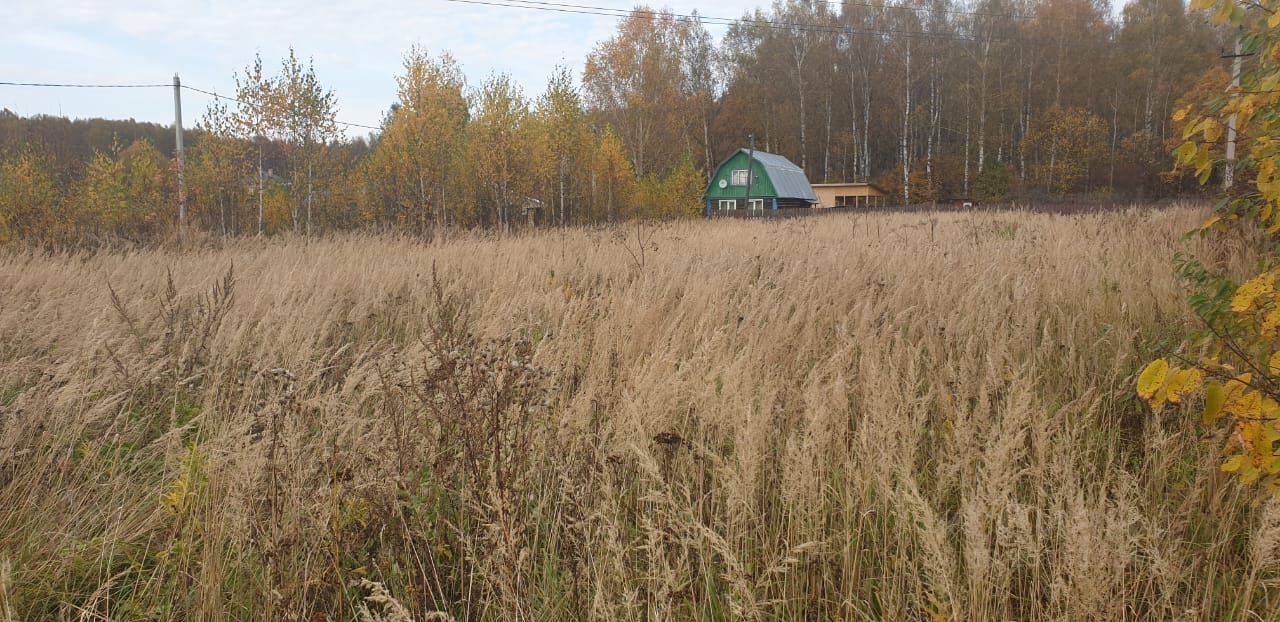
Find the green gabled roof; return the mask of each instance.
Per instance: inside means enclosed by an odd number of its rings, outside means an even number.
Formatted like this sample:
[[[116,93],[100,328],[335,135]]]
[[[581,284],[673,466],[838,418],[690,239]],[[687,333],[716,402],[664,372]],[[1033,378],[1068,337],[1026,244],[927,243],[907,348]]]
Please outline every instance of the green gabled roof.
[[[755,164],[759,165],[759,170],[767,177],[767,181],[776,196],[783,199],[801,199],[816,203],[817,198],[803,170],[783,156],[757,150],[754,153]],[[718,165],[705,194],[711,196],[719,194],[715,186],[718,180],[723,177],[722,172],[725,166],[739,155],[751,156],[751,150],[743,148],[732,153]],[[753,191],[753,195],[760,196]]]

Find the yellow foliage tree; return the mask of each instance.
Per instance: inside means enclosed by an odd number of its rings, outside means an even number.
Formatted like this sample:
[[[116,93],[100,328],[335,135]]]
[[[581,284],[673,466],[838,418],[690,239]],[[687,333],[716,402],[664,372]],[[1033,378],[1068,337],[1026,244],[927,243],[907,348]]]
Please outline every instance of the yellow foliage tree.
[[[531,121],[533,126],[530,135],[531,148],[535,155],[531,168],[537,180],[535,192],[546,204],[545,222],[566,225],[576,221],[580,223],[586,221],[573,196],[580,183],[583,170],[587,168],[590,130],[586,113],[582,106],[581,96],[573,85],[572,73],[560,67],[552,76],[545,93],[539,98]]]
[[[1035,119],[1022,143],[1022,148],[1033,161],[1030,172],[1034,180],[1050,192],[1056,194],[1065,194],[1083,189],[1083,184],[1087,183],[1091,165],[1105,154],[1107,132],[1105,124],[1098,116],[1079,108],[1065,108],[1054,106]]]
[[[598,135],[597,140],[598,144],[592,158],[592,171],[593,205],[597,206],[594,212],[604,212],[595,217],[608,222],[614,222],[622,215],[629,213],[629,206],[634,184],[634,175],[621,140],[611,127],[607,126]]]
[[[54,240],[67,227],[58,220],[57,205],[60,199],[59,185],[48,159],[29,149],[25,149],[13,159],[0,166],[0,243],[14,239],[35,239]]]
[[[405,56],[403,74],[397,77],[398,99],[387,117],[381,137],[365,166],[365,174],[371,183],[364,204],[366,218],[397,222],[418,233],[448,223],[469,222],[469,214],[463,214],[464,193],[457,191],[465,154],[465,132],[469,114],[462,71],[453,58],[446,54],[434,60],[422,48],[415,46]]]
[[[468,126],[472,173],[481,210],[482,223],[505,229],[527,216],[523,210],[529,202],[533,183],[530,173],[533,161],[527,149],[530,131],[528,103],[519,87],[506,75],[494,75],[486,82],[478,94],[478,110],[472,123]]]
[[[1148,364],[1138,378],[1137,393],[1157,411],[1169,403],[1178,404],[1194,392],[1204,395],[1203,422],[1217,431],[1225,453],[1221,470],[1238,474],[1243,484],[1258,484],[1269,494],[1280,494],[1280,291],[1276,291],[1280,268],[1275,243],[1280,230],[1280,28],[1280,0],[1192,0],[1194,9],[1210,11],[1214,22],[1239,28],[1243,53],[1250,55],[1240,77],[1240,86],[1176,110],[1172,120],[1182,125],[1184,142],[1174,152],[1179,166],[1192,167],[1201,183],[1207,183],[1217,167],[1230,166],[1236,180],[1215,212],[1200,228],[1206,235],[1252,221],[1260,224],[1271,242],[1267,269],[1238,285],[1190,260],[1181,271],[1197,287],[1189,302],[1208,328],[1197,345],[1202,353],[1194,361],[1174,363],[1162,358]],[[1234,134],[1240,148],[1235,162],[1219,160],[1220,145]]]

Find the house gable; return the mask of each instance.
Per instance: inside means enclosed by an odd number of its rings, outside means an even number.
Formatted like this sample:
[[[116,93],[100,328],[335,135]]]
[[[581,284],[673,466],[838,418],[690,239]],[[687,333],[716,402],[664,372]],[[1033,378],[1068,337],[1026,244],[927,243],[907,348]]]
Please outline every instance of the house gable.
[[[748,158],[748,152],[739,150],[720,164],[711,179],[704,197],[710,200],[731,199],[744,199],[746,195],[746,185],[734,185],[733,172],[737,170],[745,170]],[[767,199],[777,197],[777,192],[767,170],[757,159],[752,165],[751,194],[753,198],[762,198]]]

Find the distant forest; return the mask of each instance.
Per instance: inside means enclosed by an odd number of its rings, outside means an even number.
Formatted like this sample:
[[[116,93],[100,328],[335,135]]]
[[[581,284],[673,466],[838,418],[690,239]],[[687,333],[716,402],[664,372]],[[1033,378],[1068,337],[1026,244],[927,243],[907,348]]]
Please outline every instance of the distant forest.
[[[1092,200],[1142,200],[1194,191],[1194,179],[1172,171],[1168,154],[1182,133],[1172,113],[1182,102],[1227,89],[1229,33],[1188,12],[1180,0],[1138,0],[1124,6],[1116,20],[1106,1],[1060,0],[870,3],[811,0],[782,0],[738,17],[718,42],[697,17],[638,7],[591,53],[582,69],[556,68],[544,92],[529,95],[504,74],[470,85],[453,57],[409,49],[396,79],[398,93],[377,130],[358,137],[336,122],[337,98],[309,63],[292,53],[273,66],[256,57],[235,77],[237,101],[211,104],[187,135],[186,196],[192,226],[222,234],[305,233],[373,227],[424,233],[443,227],[569,225],[699,215],[706,176],[722,158],[755,136],[758,149],[786,156],[804,168],[812,182],[872,181],[887,189],[896,203],[917,204],[964,196],[986,201],[1082,196]],[[168,234],[176,222],[178,191],[172,127],[127,121],[24,117],[0,111],[0,240],[37,240],[59,245],[119,237],[141,241]]]

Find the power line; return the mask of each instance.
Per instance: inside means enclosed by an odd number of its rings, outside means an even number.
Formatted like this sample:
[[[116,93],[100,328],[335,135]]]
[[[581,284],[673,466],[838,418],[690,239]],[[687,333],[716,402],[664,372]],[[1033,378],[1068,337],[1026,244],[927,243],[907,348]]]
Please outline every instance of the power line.
[[[83,84],[61,83],[15,82],[0,81],[0,86],[68,88],[173,88],[173,84]],[[232,101],[245,105],[256,107],[261,107],[254,103],[218,94],[214,92],[198,88],[185,84],[181,84],[180,88],[220,99]],[[380,127],[336,120],[334,122],[340,125],[380,131]]]
[[[882,10],[899,10],[926,13],[932,13],[936,12],[948,14],[976,17],[987,17],[997,19],[1026,20],[1036,20],[1052,22],[1062,21],[1088,23],[1094,20],[1088,17],[1072,18],[1048,18],[1041,16],[1012,13],[990,13],[979,11],[969,11],[958,9],[944,9],[929,7],[914,7],[900,4],[892,5],[885,4],[879,5],[863,2],[857,2],[850,0],[816,0],[826,4],[845,7],[861,7]]]
[[[792,22],[746,17],[739,19],[708,16],[696,13],[686,14],[639,9],[618,9],[596,6],[532,0],[444,0],[448,2],[510,8],[518,8],[543,11],[622,18],[635,17],[653,20],[671,17],[705,24],[727,26],[742,23],[757,25],[774,29],[839,34],[889,35],[916,38],[973,41],[972,37],[942,33],[934,33],[922,31],[907,31],[892,29],[858,29],[801,22]]]
[[[251,101],[246,101],[225,95],[219,95],[214,91],[205,91],[204,88],[198,88],[182,83],[182,87],[189,91],[194,91],[221,100],[233,101],[254,108],[261,109],[262,106],[255,104]],[[348,127],[371,129],[382,129],[373,125],[367,125],[360,123],[351,123],[340,120],[334,119],[334,123],[341,125],[348,125]]]
[[[0,82],[0,86],[46,87],[67,88],[171,88],[172,84],[81,84],[59,83],[35,83],[13,82]]]
[[[510,8],[517,8],[575,14],[604,16],[618,18],[636,17],[654,20],[667,16],[712,25],[727,26],[741,23],[758,25],[771,28],[848,35],[857,34],[882,35],[964,41],[975,41],[974,37],[955,34],[919,31],[907,31],[889,28],[854,29],[848,26],[835,26],[746,16],[737,19],[704,15],[696,12],[688,14],[640,9],[624,9],[542,0],[444,0],[450,2]],[[998,14],[952,9],[935,9],[927,7],[913,7],[901,5],[874,5],[869,3],[846,0],[816,0],[821,3],[843,6],[858,6],[882,10],[901,10],[930,13],[935,12],[991,18],[1019,20],[1038,20],[1048,22],[1067,21],[1085,23],[1095,21],[1090,18],[1048,18],[1032,15]],[[1021,40],[1021,37],[1000,37],[992,40]]]

